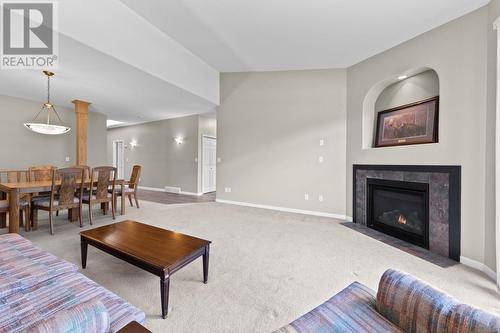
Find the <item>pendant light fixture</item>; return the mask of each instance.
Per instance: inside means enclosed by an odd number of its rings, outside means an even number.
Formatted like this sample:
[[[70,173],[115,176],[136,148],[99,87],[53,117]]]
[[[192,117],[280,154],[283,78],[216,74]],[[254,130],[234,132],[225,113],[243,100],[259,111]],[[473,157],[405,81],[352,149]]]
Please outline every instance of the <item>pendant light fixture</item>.
[[[71,128],[63,125],[59,116],[53,105],[50,101],[50,78],[55,75],[53,72],[47,71],[42,71],[47,77],[47,102],[43,104],[41,109],[35,116],[31,122],[24,123],[25,127],[30,130],[41,134],[52,135],[56,135],[63,134],[69,132]],[[45,111],[47,113],[46,122],[37,122],[37,118]],[[55,114],[56,117],[59,123],[58,125],[51,123],[51,113]]]

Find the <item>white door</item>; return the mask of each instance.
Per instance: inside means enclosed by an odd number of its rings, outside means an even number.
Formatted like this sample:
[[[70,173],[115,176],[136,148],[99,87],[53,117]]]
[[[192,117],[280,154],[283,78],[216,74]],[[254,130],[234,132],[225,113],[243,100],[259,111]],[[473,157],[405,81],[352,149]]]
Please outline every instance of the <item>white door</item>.
[[[216,139],[212,137],[203,136],[202,140],[202,192],[205,193],[212,192],[216,191]]]
[[[124,142],[121,140],[115,140],[117,141],[113,141],[113,166],[117,169],[117,173],[116,178],[119,179],[124,179]]]

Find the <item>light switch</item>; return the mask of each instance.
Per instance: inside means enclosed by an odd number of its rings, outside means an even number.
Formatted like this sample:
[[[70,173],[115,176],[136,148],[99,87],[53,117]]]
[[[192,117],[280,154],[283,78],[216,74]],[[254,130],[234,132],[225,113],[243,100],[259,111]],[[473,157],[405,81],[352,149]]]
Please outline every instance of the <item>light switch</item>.
[[[221,162],[221,158],[219,156],[217,159],[218,164],[219,163]]]
[[[319,156],[318,161],[319,163],[323,163],[324,161],[324,157],[323,156]]]
[[[226,193],[231,193],[232,189],[230,187],[226,187],[225,190]]]
[[[304,195],[304,200],[307,201],[309,200],[309,195],[310,194],[306,193]]]
[[[66,162],[70,162],[70,157],[66,157],[65,160]]]
[[[324,146],[325,143],[323,139],[320,139],[319,141],[319,145],[322,146]]]
[[[322,201],[324,200],[323,195],[319,195],[318,199],[320,202],[324,202]]]
[[[195,158],[195,162],[198,162],[198,158]]]

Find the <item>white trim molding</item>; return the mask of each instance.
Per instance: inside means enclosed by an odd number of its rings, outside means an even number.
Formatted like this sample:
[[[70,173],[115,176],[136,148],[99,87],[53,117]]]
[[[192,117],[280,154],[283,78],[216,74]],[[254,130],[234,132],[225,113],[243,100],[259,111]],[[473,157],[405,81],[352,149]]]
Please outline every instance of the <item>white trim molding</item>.
[[[496,249],[496,266],[497,272],[500,271],[500,83],[500,29],[500,17],[494,21],[493,27],[497,32],[497,69],[496,78],[497,82],[496,89],[496,112],[495,135],[495,202],[496,214],[495,219],[496,233],[495,237]],[[500,287],[500,274],[496,274],[496,282],[498,287]]]
[[[158,192],[162,192],[178,194],[196,196],[200,196],[204,194],[202,193],[187,192],[181,191],[181,188],[177,188],[171,187],[166,186],[165,188],[158,188],[142,186],[140,186],[137,188],[144,190],[146,190]],[[177,190],[171,190],[173,189],[179,189]]]
[[[138,185],[138,189],[153,191],[160,192],[166,192],[165,189],[151,187],[139,186]]]
[[[497,275],[495,271],[494,271],[486,265],[482,263],[472,259],[462,256],[460,258],[460,263],[471,268],[478,270],[484,273],[494,281],[497,281]]]
[[[316,211],[303,210],[299,209],[290,208],[259,204],[243,202],[226,200],[220,199],[216,199],[216,202],[220,203],[236,205],[257,208],[272,210],[293,213],[308,215],[321,217],[325,217],[337,219],[346,221],[350,222],[352,221],[352,217],[340,214],[329,213]]]

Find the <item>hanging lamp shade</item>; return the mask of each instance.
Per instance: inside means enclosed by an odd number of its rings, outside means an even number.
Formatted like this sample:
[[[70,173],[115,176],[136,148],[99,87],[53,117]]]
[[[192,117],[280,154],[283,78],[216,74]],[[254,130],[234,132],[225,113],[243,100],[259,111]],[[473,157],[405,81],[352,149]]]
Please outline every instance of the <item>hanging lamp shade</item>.
[[[54,106],[50,101],[50,78],[55,75],[53,72],[43,71],[43,72],[47,77],[47,102],[43,104],[41,109],[35,116],[31,122],[24,123],[25,127],[30,130],[37,133],[49,135],[58,135],[63,134],[69,132],[71,128],[63,125],[61,120]],[[46,122],[40,122],[36,120],[39,118],[46,119]],[[57,119],[58,124],[54,124],[54,119]],[[46,113],[46,118],[41,118],[45,115]]]

